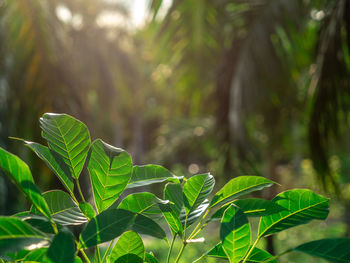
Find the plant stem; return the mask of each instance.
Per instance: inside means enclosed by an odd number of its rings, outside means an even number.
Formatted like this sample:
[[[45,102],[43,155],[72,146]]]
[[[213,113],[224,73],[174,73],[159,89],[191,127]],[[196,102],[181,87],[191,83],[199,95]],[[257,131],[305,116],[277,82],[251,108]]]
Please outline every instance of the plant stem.
[[[258,243],[261,237],[262,236],[258,236],[257,238],[250,249],[249,250],[246,255],[242,261],[242,263],[245,263],[247,260],[249,256],[255,247]]]
[[[112,245],[113,244],[113,240],[112,240],[109,245],[107,249],[104,254],[104,255],[102,259],[102,263],[104,262]]]
[[[186,242],[183,242],[183,244],[176,259],[174,263],[177,263],[180,259],[183,252],[187,244]]]
[[[209,207],[205,213],[198,224],[196,226],[188,238],[188,239],[192,239],[194,237],[203,229],[206,224],[201,227],[199,231],[197,231],[200,226],[201,225],[203,221],[209,213],[211,209]]]
[[[170,247],[168,253],[167,257],[167,261],[165,262],[169,263],[172,250],[176,237],[176,234],[174,234]]]
[[[77,186],[78,190],[83,202],[85,202],[85,200],[80,187],[79,181],[77,178],[75,179]]]
[[[207,255],[203,254],[201,257],[192,262],[193,263],[199,262],[199,261]]]
[[[80,251],[86,261],[86,262],[91,263],[91,262],[87,256],[83,249],[80,249]]]
[[[96,245],[95,250],[95,258],[96,258],[98,263],[101,263],[101,259],[100,254],[99,247],[100,246]]]

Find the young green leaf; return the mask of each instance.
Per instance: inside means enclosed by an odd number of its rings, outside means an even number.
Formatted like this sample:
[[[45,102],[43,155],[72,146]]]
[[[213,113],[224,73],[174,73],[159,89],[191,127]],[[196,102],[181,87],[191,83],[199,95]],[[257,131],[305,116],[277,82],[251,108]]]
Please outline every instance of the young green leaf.
[[[175,176],[169,171],[165,168],[159,165],[154,165],[150,164],[148,165],[138,166],[134,166],[132,176],[127,188],[133,188],[161,182],[168,181],[178,182],[181,177],[177,177]]]
[[[158,261],[154,256],[152,252],[148,253],[146,251],[145,256],[145,262],[150,263],[158,263]]]
[[[34,142],[24,141],[26,145],[27,146],[33,151],[37,154],[37,156],[43,160],[46,164],[54,173],[59,179],[67,190],[72,194],[73,194],[74,188],[74,184],[71,172],[69,168],[62,157],[58,154],[52,150],[47,147],[40,144]]]
[[[327,239],[323,239],[309,242],[292,249],[296,251],[301,252],[328,260],[332,262],[343,263],[350,262],[350,238],[331,238]]]
[[[284,210],[286,210],[286,208],[280,206],[276,203],[275,202],[263,199],[255,198],[251,198],[247,199],[239,199],[232,202],[223,206],[214,213],[209,220],[209,221],[220,220],[224,212],[230,204],[234,204],[242,209],[246,216],[251,217],[266,216],[274,214]]]
[[[0,172],[2,171],[4,173],[13,181],[15,182],[19,189],[25,193],[27,197],[36,208],[43,214],[50,219],[50,214],[47,203],[40,193],[40,191],[35,184],[29,168],[26,163],[25,163],[19,158],[0,147]]]
[[[97,139],[92,143],[87,160],[87,165],[90,175],[96,207],[98,212],[102,212],[110,206],[116,201],[127,185],[131,177],[133,168],[130,155],[125,151],[119,148],[116,148],[106,143],[99,139]]]
[[[91,219],[85,228],[81,233],[80,238],[81,243],[81,247],[89,247],[97,245],[104,242],[109,241],[119,236],[128,229],[131,224],[133,223],[136,216],[135,213],[126,210],[120,209],[109,209],[104,211],[95,217]]]
[[[172,232],[173,235],[177,234],[180,236],[182,236],[183,228],[183,226],[179,218],[176,214],[171,207],[162,207],[161,205],[161,209],[163,213],[163,215],[167,222],[169,227]]]
[[[121,235],[119,239],[113,248],[110,254],[110,262],[114,262],[119,258],[127,254],[131,253],[136,255],[142,259],[144,258],[145,252],[144,246],[141,238],[138,234],[132,231],[127,231]]]
[[[183,196],[186,214],[188,214],[196,209],[209,195],[213,189],[215,183],[215,179],[214,178],[211,174],[207,173],[205,174],[201,174],[193,176],[187,180],[184,186],[183,192]]]
[[[89,148],[91,142],[89,132],[85,124],[78,120],[66,114],[45,113],[40,119],[40,124],[42,131],[42,137],[46,139],[50,148],[61,156],[69,168],[70,172],[74,178],[78,179],[83,167]]]
[[[230,263],[237,263],[241,261],[249,249],[251,237],[251,232],[250,225],[247,218],[241,209],[231,204],[227,209],[224,214],[221,222],[220,233],[220,237],[223,249],[229,259]]]
[[[50,239],[47,235],[40,231],[34,228],[27,223],[16,217],[8,217],[0,216],[0,256],[5,252],[11,252],[18,251],[28,246],[42,242]]]
[[[220,205],[230,202],[240,196],[255,191],[262,190],[263,188],[271,186],[276,183],[272,181],[263,177],[257,176],[239,176],[229,181],[220,191],[216,193],[211,202],[209,207],[214,207]]]
[[[75,202],[71,198],[67,193],[60,190],[54,190],[43,193],[43,196],[49,206],[50,214],[52,218],[57,224],[64,225],[79,225],[87,222],[87,220],[83,213],[80,210]],[[36,212],[36,210],[33,206],[32,212]]]
[[[323,220],[327,218],[329,211],[329,199],[315,193],[310,190],[304,189],[295,189],[287,191],[278,194],[273,200],[274,202],[287,209],[276,214],[262,217],[260,221],[259,230],[259,236],[266,236],[292,227],[307,223],[314,219]]]
[[[146,192],[141,192],[143,193],[136,193],[128,195],[127,197],[123,199],[121,203],[119,204],[118,208],[128,210],[136,213],[149,214],[161,214],[162,212],[160,208],[162,206],[169,206],[169,201],[167,200],[162,200],[156,197],[154,194]]]
[[[63,230],[58,233],[54,238],[48,250],[47,251],[47,258],[49,262],[58,263],[74,263],[75,257],[75,246],[73,236],[71,232],[67,230]]]

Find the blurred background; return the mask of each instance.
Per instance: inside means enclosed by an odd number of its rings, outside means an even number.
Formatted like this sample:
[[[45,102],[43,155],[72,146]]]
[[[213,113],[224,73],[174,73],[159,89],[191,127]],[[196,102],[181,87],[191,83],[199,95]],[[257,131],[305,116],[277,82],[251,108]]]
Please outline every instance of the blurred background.
[[[40,135],[39,118],[45,112],[67,113],[85,122],[90,130],[92,139],[100,138],[131,153],[135,164],[155,163],[163,165],[178,175],[190,175],[209,171],[216,177],[216,190],[236,175],[263,175],[283,185],[263,194],[270,200],[278,192],[294,187],[307,187],[332,198],[330,218],[324,223],[314,222],[311,226],[303,226],[281,233],[261,246],[276,252],[311,239],[350,235],[350,142],[348,121],[350,101],[350,2],[344,0],[135,0],[0,0],[0,146],[20,156],[29,163],[34,177],[43,191],[61,186],[54,176],[37,157],[20,143],[7,138],[13,136],[44,143]],[[0,214],[7,215],[28,208],[24,199],[6,177],[0,177]],[[206,245],[194,245],[192,249],[188,249],[183,262],[187,262],[219,239],[216,227],[208,229]],[[283,257],[280,262],[321,262],[298,254]],[[156,255],[162,259],[166,245],[150,240],[146,247],[156,250]],[[83,184],[88,185],[87,176],[83,176]]]

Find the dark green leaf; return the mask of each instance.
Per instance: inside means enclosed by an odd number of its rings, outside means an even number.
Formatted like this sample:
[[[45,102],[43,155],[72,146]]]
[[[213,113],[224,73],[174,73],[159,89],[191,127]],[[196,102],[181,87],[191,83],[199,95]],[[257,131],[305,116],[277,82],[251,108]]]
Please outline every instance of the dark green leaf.
[[[263,177],[255,176],[239,176],[229,181],[220,191],[216,193],[210,204],[210,207],[214,207],[220,205],[230,202],[240,196],[251,192],[260,190],[266,187],[272,186],[275,182],[274,182]]]
[[[273,259],[273,256],[269,253],[268,252],[258,248],[254,247],[254,248],[250,255],[248,256],[247,261],[249,263],[259,263],[266,262],[273,263],[277,263],[276,259]]]
[[[67,193],[60,190],[54,190],[43,193],[43,196],[49,206],[50,214],[52,218],[57,224],[64,225],[79,225],[87,222],[87,220],[76,204]],[[35,212],[35,209],[32,210]]]
[[[95,217],[96,213],[95,215],[95,210],[93,208],[90,203],[85,202],[81,202],[80,204],[79,202],[79,207],[80,209],[87,218],[90,219],[94,217]]]
[[[225,252],[231,263],[236,263],[240,262],[248,251],[250,246],[251,234],[250,225],[247,218],[241,209],[231,204],[226,210],[224,214],[221,222],[220,233],[220,237],[223,249]]]
[[[186,214],[188,214],[193,211],[208,197],[212,190],[214,186],[215,182],[214,178],[211,174],[207,173],[208,174],[201,174],[193,176],[187,180],[184,186],[183,192],[183,196]]]
[[[39,215],[32,214],[24,217],[22,217],[22,220],[28,223],[36,229],[37,229],[45,233],[54,234],[54,230],[51,224],[47,218]]]
[[[143,234],[152,236],[161,239],[166,239],[166,235],[164,231],[156,222],[149,218],[138,213],[135,219],[135,220],[131,226],[131,229],[136,232],[140,234]]]
[[[109,241],[119,236],[129,228],[130,224],[133,223],[136,216],[133,212],[121,209],[109,209],[104,211],[95,217],[90,220],[86,227],[82,232],[80,238],[82,246],[89,247],[97,245],[104,242]]]
[[[74,178],[78,179],[83,167],[89,148],[91,142],[89,132],[85,124],[70,116],[65,114],[46,113],[40,119],[40,124],[42,131],[42,137],[46,139],[50,148],[61,156],[69,168],[70,172]]]
[[[286,209],[286,210],[280,212],[269,216],[265,216],[261,218],[259,228],[259,236],[265,236],[271,234],[296,226],[307,223],[314,219],[323,220],[327,218],[329,211],[329,199],[315,193],[310,190],[304,189],[293,189],[279,194],[272,200],[278,204]]]
[[[67,190],[71,193],[73,194],[74,188],[74,184],[71,172],[70,172],[69,168],[61,156],[47,147],[37,143],[26,141],[24,141],[27,146],[36,153],[38,157],[42,159],[46,164],[54,173],[59,179]]]
[[[146,251],[145,256],[145,262],[150,263],[158,263],[158,261],[154,256],[152,252],[151,253],[147,253]]]
[[[28,166],[21,159],[14,155],[6,151],[0,147],[0,171],[4,172],[11,180],[15,182],[19,189],[23,191],[34,206],[42,213],[47,217],[50,218],[49,210],[44,198],[41,195],[40,191],[35,184],[32,176]]]
[[[183,192],[181,187],[180,184],[169,183],[165,186],[164,193],[164,199],[171,201],[174,205],[172,207],[177,216],[179,216],[184,207],[183,196]]]
[[[118,208],[128,210],[136,213],[149,214],[161,214],[162,212],[160,208],[160,206],[169,206],[169,201],[167,200],[162,200],[156,197],[154,194],[146,192],[142,192],[144,193],[137,193],[128,195],[127,197],[123,199],[123,200],[118,207]]]
[[[163,215],[167,222],[173,234],[177,234],[180,236],[182,236],[183,228],[183,226],[178,216],[171,207],[175,205],[170,205],[172,206],[161,206],[161,209],[163,213]]]
[[[350,262],[350,238],[330,238],[328,239],[323,239],[309,242],[301,245],[292,250],[305,253],[314,256],[322,258],[332,262],[343,263]]]
[[[226,254],[224,250],[223,251],[222,243],[218,243],[216,246],[206,253],[207,256],[210,257],[221,258],[228,259]]]
[[[138,256],[143,260],[145,252],[143,243],[141,237],[136,233],[132,231],[127,231],[121,235],[119,239],[112,250],[110,254],[110,261],[113,262],[119,258],[127,254],[134,254]]]
[[[40,231],[34,228],[30,225],[28,223],[24,222],[19,218],[15,217],[6,217],[0,216],[0,255],[6,252],[13,252],[21,250],[32,245],[44,242],[50,238]]]
[[[75,246],[73,236],[71,232],[67,230],[66,230],[59,232],[54,238],[48,250],[47,251],[47,257],[51,262],[58,263],[74,263],[75,253]]]
[[[99,139],[97,139],[91,146],[88,157],[87,164],[90,175],[97,211],[99,212],[103,211],[115,202],[126,187],[132,175],[133,166],[130,155],[125,151],[119,148],[116,148],[106,143]]]
[[[116,263],[143,263],[143,259],[134,254],[126,254],[119,258],[115,261],[113,262]]]
[[[133,171],[132,177],[127,187],[127,188],[131,188],[143,186],[155,183],[159,183],[161,182],[168,181],[179,182],[180,177],[176,177],[165,168],[159,165],[155,165],[149,164],[150,165],[138,166],[134,166]]]

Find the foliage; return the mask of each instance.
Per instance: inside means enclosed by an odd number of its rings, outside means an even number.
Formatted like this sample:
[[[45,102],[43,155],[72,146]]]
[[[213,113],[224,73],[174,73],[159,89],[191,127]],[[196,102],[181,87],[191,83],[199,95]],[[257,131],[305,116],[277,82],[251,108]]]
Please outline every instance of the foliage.
[[[261,238],[316,219],[323,220],[328,217],[330,200],[307,189],[294,189],[280,193],[271,201],[256,199],[236,199],[244,195],[274,185],[273,181],[257,176],[241,176],[231,180],[209,200],[216,179],[209,173],[195,175],[189,178],[176,177],[163,167],[155,165],[133,166],[130,155],[123,150],[109,145],[99,139],[91,144],[88,130],[83,123],[66,114],[44,114],[41,119],[42,135],[48,142],[48,149],[44,146],[33,147],[33,143],[24,141],[26,145],[41,157],[61,180],[67,191],[53,190],[42,194],[35,184],[28,166],[16,156],[0,148],[0,170],[17,184],[33,205],[31,210],[11,216],[0,216],[0,254],[3,259],[14,261],[81,262],[83,257],[86,262],[91,262],[85,252],[89,247],[95,247],[95,262],[158,262],[153,254],[146,251],[140,234],[168,241],[166,233],[154,217],[163,215],[170,228],[172,236],[167,262],[169,262],[175,239],[179,238],[183,243],[174,263],[179,262],[186,245],[203,242],[205,238],[196,238],[208,223],[220,219],[220,239],[217,245],[194,262],[200,261],[203,257],[214,257],[228,259],[231,263],[246,262],[275,262],[279,256],[294,250],[337,262],[350,262],[350,254],[346,248],[350,242],[348,238],[318,240],[303,244],[274,256],[256,246]],[[121,195],[128,186],[135,187],[148,185],[157,182],[167,182],[163,192],[165,201],[148,192],[130,194],[126,198]],[[79,176],[85,161],[89,171],[94,197],[94,208],[86,202],[79,185]],[[251,216],[261,218],[257,238],[252,242],[251,225],[249,220]],[[73,179],[79,194],[78,198],[72,189],[62,178]],[[99,249],[99,245],[109,240],[110,244],[102,258]],[[85,224],[77,239],[73,234],[74,226]],[[119,199],[123,199],[116,207],[110,206]],[[112,247],[114,239],[119,238],[116,244]]]

